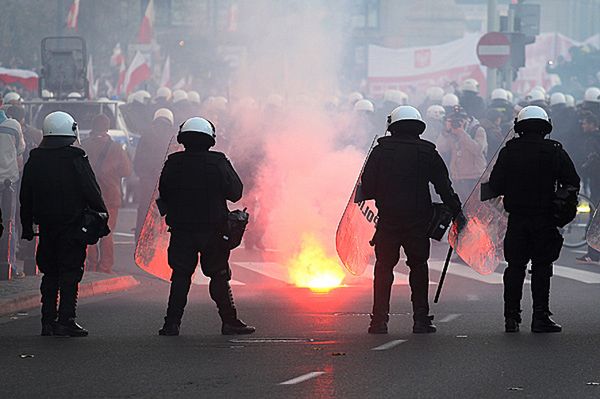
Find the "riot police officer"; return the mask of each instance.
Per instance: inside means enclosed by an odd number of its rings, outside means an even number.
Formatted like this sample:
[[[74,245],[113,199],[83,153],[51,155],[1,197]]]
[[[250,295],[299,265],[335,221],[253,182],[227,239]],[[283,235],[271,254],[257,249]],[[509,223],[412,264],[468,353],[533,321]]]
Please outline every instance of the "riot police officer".
[[[504,243],[504,254],[508,265],[504,273],[504,312],[506,332],[517,332],[522,319],[520,305],[527,264],[531,261],[531,285],[533,304],[532,332],[561,332],[561,327],[550,318],[549,300],[550,280],[552,273],[552,264],[559,256],[563,240],[557,227],[566,225],[575,216],[580,179],[570,158],[559,142],[543,138],[552,131],[552,125],[547,114],[541,107],[527,106],[520,111],[514,123],[515,132],[520,136],[509,141],[501,151],[490,176],[489,187],[495,196],[503,195],[504,207],[509,214],[508,225]]]
[[[186,150],[171,154],[166,161],[159,180],[160,207],[166,215],[166,221],[171,233],[168,251],[168,262],[172,270],[169,300],[164,325],[158,334],[170,336],[179,335],[180,325],[186,303],[192,276],[197,265],[199,252],[202,272],[210,278],[209,293],[216,304],[222,321],[221,333],[225,335],[254,333],[255,328],[247,325],[238,319],[229,282],[231,275],[229,264],[230,248],[224,237],[228,216],[226,200],[237,202],[242,196],[243,185],[238,175],[229,161],[223,153],[208,150],[215,145],[215,126],[209,121],[198,116],[186,120],[181,126],[176,140],[184,146]]]
[[[429,315],[428,291],[429,283],[427,262],[430,254],[430,243],[427,233],[427,227],[433,215],[429,185],[430,181],[444,202],[456,216],[460,211],[461,203],[450,182],[447,169],[434,144],[419,138],[426,127],[418,110],[410,106],[399,106],[388,117],[388,130],[392,135],[378,139],[378,144],[372,151],[367,161],[362,175],[361,186],[365,199],[375,199],[379,218],[373,242],[375,247],[376,261],[374,275],[374,301],[369,333],[378,334],[387,334],[391,290],[394,278],[393,269],[399,260],[399,251],[402,246],[407,256],[406,263],[410,269],[409,277],[414,324],[412,333],[433,333],[437,328],[432,324],[433,316]]]
[[[88,209],[106,215],[107,211],[101,195],[100,189],[85,153],[82,149],[71,145],[78,139],[77,125],[72,116],[60,111],[49,114],[43,121],[43,138],[39,147],[31,150],[29,158],[24,168],[20,193],[20,211],[23,239],[32,240],[34,236],[33,224],[39,224],[39,243],[36,256],[37,265],[43,274],[40,290],[42,297],[42,335],[75,336],[87,336],[88,332],[75,322],[78,285],[83,276],[86,253],[86,242],[80,239],[78,233],[84,212]],[[57,310],[59,291],[60,303]]]

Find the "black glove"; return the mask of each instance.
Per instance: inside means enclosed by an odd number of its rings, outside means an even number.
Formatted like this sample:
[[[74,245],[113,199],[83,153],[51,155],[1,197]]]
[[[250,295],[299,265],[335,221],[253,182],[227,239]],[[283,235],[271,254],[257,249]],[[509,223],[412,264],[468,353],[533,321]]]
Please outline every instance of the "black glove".
[[[456,224],[457,228],[457,232],[460,233],[466,226],[468,222],[464,214],[461,210],[457,215],[454,220],[454,221]]]
[[[0,221],[0,237],[2,237],[4,229],[4,227],[2,223]]]
[[[34,237],[34,232],[32,226],[23,226],[23,229],[21,238],[26,240],[28,241],[32,241]]]

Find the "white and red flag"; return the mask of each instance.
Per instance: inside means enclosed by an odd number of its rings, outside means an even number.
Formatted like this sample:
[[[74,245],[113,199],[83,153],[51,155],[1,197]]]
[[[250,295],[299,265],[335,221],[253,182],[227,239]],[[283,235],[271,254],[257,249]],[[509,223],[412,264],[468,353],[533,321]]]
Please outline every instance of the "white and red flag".
[[[153,0],[150,0],[146,9],[138,34],[138,44],[150,44],[152,40],[153,35],[153,31],[155,16],[154,9]]]
[[[142,53],[138,51],[133,59],[130,64],[125,77],[123,85],[126,94],[130,94],[137,86],[151,77],[151,71],[150,66],[147,59]]]
[[[110,65],[114,67],[120,67],[125,61],[125,59],[121,49],[120,43],[117,43],[113,49],[113,53],[112,53],[110,61]]]
[[[67,16],[67,20],[66,27],[75,31],[77,31],[78,24],[79,6],[80,1],[78,0],[73,0],[73,2],[70,8]]]
[[[171,83],[170,70],[170,56],[167,56],[163,67],[159,86],[162,87],[170,87]]]

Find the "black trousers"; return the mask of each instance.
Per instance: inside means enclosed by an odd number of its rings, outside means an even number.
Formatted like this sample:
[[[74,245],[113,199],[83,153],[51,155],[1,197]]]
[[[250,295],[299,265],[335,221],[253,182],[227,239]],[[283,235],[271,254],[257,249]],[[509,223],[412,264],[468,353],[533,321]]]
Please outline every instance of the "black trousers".
[[[39,244],[37,248],[36,259],[39,268],[43,275],[40,289],[42,298],[42,322],[47,323],[55,320],[64,321],[75,318],[78,292],[78,285],[83,276],[86,253],[86,244],[76,241],[73,237],[73,226],[57,225],[40,225]],[[60,293],[60,305],[57,310],[59,291]]]
[[[528,262],[532,263],[532,282],[531,286],[534,312],[549,312],[549,301],[550,279],[552,275],[552,263],[559,257],[563,239],[553,221],[551,215],[523,215],[511,214],[509,217],[507,230],[504,243],[504,254],[508,265],[504,272],[504,311],[505,317],[512,317],[520,320],[520,304],[522,297],[522,291]]]
[[[378,228],[374,239],[376,260],[374,274],[374,293],[373,316],[374,320],[389,320],[389,314],[391,291],[394,278],[393,270],[399,260],[401,246],[407,255],[406,265],[410,268],[409,277],[409,282],[411,289],[411,298],[413,309],[413,317],[417,319],[426,317],[429,313],[428,292],[429,287],[428,268],[428,261],[430,253],[430,240],[418,229],[387,229]]]
[[[191,283],[192,276],[200,260],[201,269],[204,275],[210,278],[209,289],[210,296],[216,304],[221,318],[225,321],[237,320],[237,315],[229,283],[231,276],[229,261],[230,252],[221,236],[216,230],[198,231],[188,231],[172,229],[168,251],[168,257],[169,265],[172,269],[170,293],[166,321],[172,323],[180,324],[184,312]]]

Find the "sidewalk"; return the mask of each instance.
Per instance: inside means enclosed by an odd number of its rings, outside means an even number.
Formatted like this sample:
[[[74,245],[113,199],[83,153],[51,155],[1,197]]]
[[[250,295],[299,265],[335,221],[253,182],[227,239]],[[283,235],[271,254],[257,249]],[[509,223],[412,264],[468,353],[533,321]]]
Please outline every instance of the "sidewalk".
[[[41,275],[33,276],[5,281],[0,281],[0,316],[10,315],[19,311],[39,307],[40,305],[40,294],[39,290],[41,279]],[[133,277],[129,275],[121,275],[107,274],[95,272],[85,272],[83,279],[79,287],[79,298],[89,297],[104,294],[126,290],[139,285],[139,282]]]

